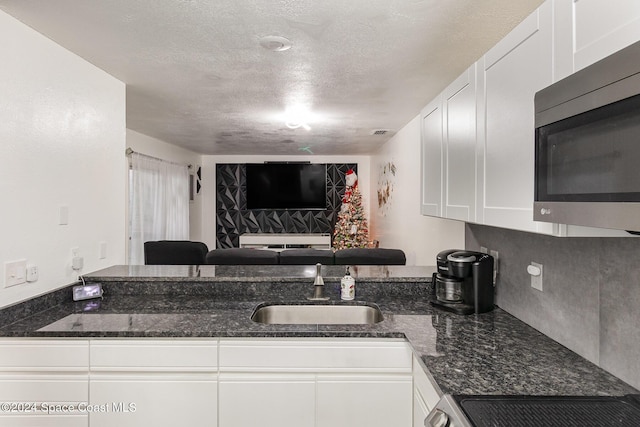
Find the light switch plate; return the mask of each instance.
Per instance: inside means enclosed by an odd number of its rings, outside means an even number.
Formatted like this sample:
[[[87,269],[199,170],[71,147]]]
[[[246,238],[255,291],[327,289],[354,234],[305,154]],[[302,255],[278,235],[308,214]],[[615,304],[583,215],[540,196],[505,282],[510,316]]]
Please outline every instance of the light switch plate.
[[[26,282],[26,275],[27,259],[22,259],[24,260],[19,260],[5,263],[5,288],[21,284]]]

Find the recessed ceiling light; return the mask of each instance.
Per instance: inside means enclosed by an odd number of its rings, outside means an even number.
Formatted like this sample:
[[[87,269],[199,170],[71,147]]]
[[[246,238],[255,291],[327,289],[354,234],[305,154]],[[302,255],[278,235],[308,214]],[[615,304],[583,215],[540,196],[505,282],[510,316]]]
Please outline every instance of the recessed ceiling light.
[[[312,129],[308,124],[314,120],[314,116],[306,106],[300,105],[295,105],[287,108],[284,113],[284,121],[286,126],[291,129],[296,129],[301,127],[308,131]]]
[[[268,50],[277,52],[284,51],[290,49],[292,45],[291,41],[283,37],[277,36],[265,36],[260,39],[260,45],[264,48]]]

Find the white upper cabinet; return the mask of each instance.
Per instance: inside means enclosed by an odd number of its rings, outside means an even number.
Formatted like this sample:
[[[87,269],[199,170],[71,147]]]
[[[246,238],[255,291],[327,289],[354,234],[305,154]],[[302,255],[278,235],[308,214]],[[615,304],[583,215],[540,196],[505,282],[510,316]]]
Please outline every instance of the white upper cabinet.
[[[478,167],[477,186],[478,202],[477,221],[484,224],[535,232],[553,233],[552,224],[533,222],[534,178],[534,96],[536,92],[552,83],[552,6],[548,1],[525,20],[478,61]]]
[[[422,110],[422,160],[423,164],[422,199],[422,214],[472,222],[475,218],[475,156],[476,134],[476,65],[474,64],[445,89],[442,94]]]
[[[640,39],[640,0],[616,0],[615,4],[601,0],[547,0],[424,108],[421,115],[422,147],[422,214],[461,220],[500,227],[559,236],[628,236],[626,232],[533,221],[535,132],[534,125],[534,96],[536,92]]]
[[[476,64],[474,64],[459,77],[443,92],[442,99],[443,104],[444,170],[444,217],[466,221],[475,221],[476,142]]]
[[[443,192],[443,137],[442,114],[442,105],[441,97],[439,96],[428,105],[421,111],[421,147],[422,169],[422,183],[421,212],[424,215],[437,216],[443,216],[442,206]]]
[[[553,0],[555,27],[554,54],[556,72],[555,80],[559,80],[635,42],[640,40],[640,0],[617,0],[613,2],[601,0]]]

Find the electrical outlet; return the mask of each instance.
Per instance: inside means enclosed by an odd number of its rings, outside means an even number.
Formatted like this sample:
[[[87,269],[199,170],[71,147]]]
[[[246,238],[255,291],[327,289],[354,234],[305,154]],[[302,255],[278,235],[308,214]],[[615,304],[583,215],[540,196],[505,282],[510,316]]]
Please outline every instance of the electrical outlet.
[[[83,267],[83,257],[80,256],[80,252],[78,247],[75,247],[71,249],[72,257],[71,265],[73,270],[77,271],[82,269]]]
[[[543,265],[535,262],[531,262],[527,268],[527,272],[531,275],[531,287],[542,292],[543,292]]]
[[[494,263],[493,282],[495,286],[497,278],[497,277],[499,273],[499,252],[495,250],[490,250],[489,254],[494,258]]]
[[[488,254],[488,249],[486,247],[482,246],[480,248],[480,252],[486,254]]]
[[[103,241],[102,240],[99,244],[99,259],[105,259],[107,256],[107,242]]]
[[[72,269],[77,271],[82,269],[83,267],[83,258],[79,256],[77,256],[72,258]]]
[[[69,207],[65,205],[61,205],[60,207],[59,205],[59,222],[58,220],[59,225],[68,225],[69,221]]]
[[[30,264],[26,266],[26,281],[29,282],[34,282],[38,280],[39,276],[39,274],[37,265],[31,264]]]

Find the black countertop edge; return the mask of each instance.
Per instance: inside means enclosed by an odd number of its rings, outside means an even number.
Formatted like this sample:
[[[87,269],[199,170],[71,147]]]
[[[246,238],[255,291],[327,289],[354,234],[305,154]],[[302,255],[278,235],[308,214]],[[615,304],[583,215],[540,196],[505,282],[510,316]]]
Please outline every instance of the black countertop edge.
[[[348,331],[272,331],[268,332],[256,331],[229,331],[225,330],[217,331],[150,331],[146,332],[136,331],[31,331],[21,331],[0,331],[0,337],[5,338],[75,338],[79,340],[83,339],[104,338],[152,338],[156,339],[171,338],[367,338],[408,339],[403,332],[370,332],[364,331],[360,332]]]
[[[91,276],[84,276],[87,283],[105,282],[164,282],[184,280],[191,282],[202,282],[206,283],[215,282],[256,282],[297,283],[313,281],[313,277],[284,277],[278,278],[254,276],[214,277],[189,277],[184,279],[174,276],[138,277],[134,276],[128,277],[117,277],[93,275]],[[415,276],[417,277],[356,277],[359,283],[391,283],[422,282],[431,281],[431,277]],[[339,282],[343,276],[335,276],[328,275],[323,276],[324,282],[331,281]]]

